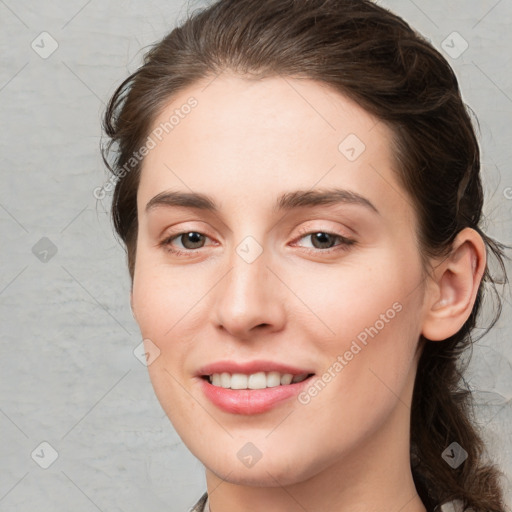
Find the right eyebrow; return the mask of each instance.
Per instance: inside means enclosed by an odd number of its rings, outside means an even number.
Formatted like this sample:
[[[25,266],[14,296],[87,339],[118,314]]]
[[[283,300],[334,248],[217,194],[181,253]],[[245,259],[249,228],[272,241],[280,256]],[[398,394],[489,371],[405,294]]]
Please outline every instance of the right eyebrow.
[[[155,196],[146,204],[145,211],[148,212],[153,209],[160,207],[183,207],[194,208],[216,212],[219,210],[215,202],[211,197],[204,194],[173,191],[164,191]]]

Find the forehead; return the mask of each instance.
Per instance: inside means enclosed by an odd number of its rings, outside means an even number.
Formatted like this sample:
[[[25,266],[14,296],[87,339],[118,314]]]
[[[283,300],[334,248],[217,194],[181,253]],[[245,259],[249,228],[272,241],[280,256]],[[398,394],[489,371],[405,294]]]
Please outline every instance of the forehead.
[[[173,189],[205,192],[221,198],[235,195],[240,207],[270,199],[292,189],[311,189],[315,187],[343,187],[375,198],[379,203],[386,195],[392,203],[404,198],[395,174],[391,147],[392,133],[390,129],[355,103],[331,88],[312,80],[286,77],[277,77],[253,80],[226,73],[216,77],[210,77],[183,90],[171,99],[154,122],[151,134],[160,133],[160,138],[144,160],[138,198],[146,202],[163,190]],[[174,121],[169,129],[171,117]],[[193,108],[185,107],[195,103]]]

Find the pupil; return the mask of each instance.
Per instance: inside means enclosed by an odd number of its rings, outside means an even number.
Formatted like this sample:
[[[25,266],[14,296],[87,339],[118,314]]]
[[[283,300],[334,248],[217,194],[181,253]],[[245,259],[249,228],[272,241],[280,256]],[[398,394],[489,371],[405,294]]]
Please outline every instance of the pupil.
[[[315,233],[313,236],[313,244],[316,248],[316,243],[317,241],[320,245],[328,243],[328,248],[332,246],[334,244],[330,243],[329,245],[329,239],[330,235],[326,233],[318,232],[320,233]],[[327,248],[325,247],[319,247],[322,248]]]
[[[185,241],[192,244],[192,245],[196,244],[200,245],[202,241],[202,235],[196,232],[190,232],[185,235]],[[197,248],[195,247],[188,247],[189,248]],[[187,247],[187,246],[186,242],[184,245]]]

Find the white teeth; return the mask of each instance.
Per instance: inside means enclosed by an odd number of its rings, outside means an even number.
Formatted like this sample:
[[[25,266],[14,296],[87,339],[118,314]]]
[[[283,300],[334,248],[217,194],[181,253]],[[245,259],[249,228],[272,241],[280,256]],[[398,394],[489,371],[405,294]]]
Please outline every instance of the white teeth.
[[[291,383],[292,381],[292,374],[285,374],[281,376],[280,383],[282,385],[287,385]]]
[[[247,389],[248,381],[248,376],[244,374],[233,374],[231,377],[231,389]]]
[[[215,386],[234,389],[264,389],[268,387],[275,387],[281,385],[287,385],[305,380],[308,376],[308,374],[293,375],[288,373],[283,375],[275,370],[270,372],[259,372],[249,375],[238,373],[230,374],[226,372],[220,373],[215,373],[209,376],[209,382]]]
[[[249,376],[248,381],[248,388],[251,389],[262,389],[266,388],[267,382],[266,376],[264,372],[257,372],[259,373],[252,374]]]
[[[267,387],[275,387],[280,385],[280,380],[281,376],[278,372],[274,371],[267,373],[267,384],[266,382]]]
[[[231,386],[231,375],[228,373],[225,372],[220,375],[220,386],[226,388],[230,388]]]

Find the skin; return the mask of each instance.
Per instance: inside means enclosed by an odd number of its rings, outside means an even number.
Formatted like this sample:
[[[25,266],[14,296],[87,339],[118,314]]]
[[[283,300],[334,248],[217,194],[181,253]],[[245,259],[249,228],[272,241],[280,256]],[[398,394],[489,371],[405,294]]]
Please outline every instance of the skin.
[[[193,95],[199,103],[144,159],[137,199],[139,228],[131,304],[143,337],[159,354],[147,368],[158,399],[184,443],[205,466],[211,512],[382,511],[426,511],[414,488],[409,461],[410,405],[422,334],[433,340],[443,340],[458,330],[470,313],[485,264],[484,244],[474,231],[466,228],[456,239],[452,255],[433,262],[429,278],[422,264],[416,234],[417,222],[412,202],[396,179],[390,129],[347,98],[315,81],[286,78],[246,79],[227,72],[216,78],[196,83],[172,98],[154,124],[155,128]],[[313,369],[318,377],[328,370],[365,328],[374,325],[396,303],[402,309],[305,405],[293,398],[264,413],[248,416],[221,411],[203,395],[196,374],[200,366],[219,360],[247,361],[265,359]],[[363,205],[344,203],[306,207],[277,213],[272,209],[277,197],[285,192],[336,187],[358,193],[373,204],[379,213]],[[209,194],[220,206],[216,213],[190,208],[161,206],[146,212],[146,205],[155,195],[168,190]],[[171,254],[161,242],[171,235],[193,231],[205,235],[203,246],[194,250],[183,236],[173,239],[172,246],[193,256]],[[337,147],[350,134],[356,134],[367,148],[352,162]],[[250,234],[264,251],[250,264],[237,254],[236,247]],[[236,455],[247,442],[252,442],[263,456],[253,467],[246,467]],[[315,244],[310,233],[333,233],[331,240],[338,250],[329,252]],[[341,246],[338,234],[355,242]]]

